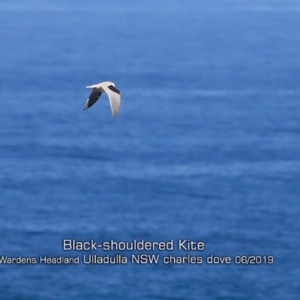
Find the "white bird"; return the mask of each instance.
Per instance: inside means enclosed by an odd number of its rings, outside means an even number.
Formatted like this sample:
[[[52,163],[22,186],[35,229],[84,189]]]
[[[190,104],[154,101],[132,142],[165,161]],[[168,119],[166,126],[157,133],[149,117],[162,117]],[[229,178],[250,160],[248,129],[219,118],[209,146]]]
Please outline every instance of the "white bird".
[[[115,84],[111,82],[103,82],[96,84],[85,87],[87,88],[92,88],[91,94],[89,96],[83,109],[84,110],[85,110],[95,104],[96,102],[100,97],[103,92],[106,92],[108,96],[112,113],[113,117],[116,117],[118,113],[121,99],[120,91],[119,90],[115,88]]]

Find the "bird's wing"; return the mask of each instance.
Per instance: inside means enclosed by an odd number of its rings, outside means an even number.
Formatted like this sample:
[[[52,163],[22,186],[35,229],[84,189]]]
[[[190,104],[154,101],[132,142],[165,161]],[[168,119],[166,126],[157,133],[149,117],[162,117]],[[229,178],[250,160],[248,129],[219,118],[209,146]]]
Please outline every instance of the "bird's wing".
[[[91,92],[91,93],[86,101],[86,103],[83,109],[84,110],[85,110],[95,104],[98,99],[100,98],[101,94],[102,94],[100,90],[96,88],[92,88],[94,89]]]
[[[120,91],[117,89],[112,85],[106,86],[102,86],[103,89],[108,95],[109,100],[112,112],[113,117],[114,117],[118,114],[121,98]]]
[[[86,88],[100,88],[101,84],[100,82],[99,84],[89,85],[91,86],[86,86]]]

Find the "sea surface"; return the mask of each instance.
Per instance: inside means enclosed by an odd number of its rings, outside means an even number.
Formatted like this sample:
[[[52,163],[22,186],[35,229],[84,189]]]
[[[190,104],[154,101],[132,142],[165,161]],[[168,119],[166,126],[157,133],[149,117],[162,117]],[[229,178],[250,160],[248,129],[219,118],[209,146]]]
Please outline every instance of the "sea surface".
[[[0,259],[0,300],[139,299],[149,300],[248,299],[300,299],[300,65],[300,5],[298,1],[180,0],[126,1],[25,1],[0,1]],[[112,118],[107,95],[103,95],[92,108],[82,111],[89,92],[84,86],[111,80],[121,92],[122,101],[118,118]],[[80,250],[80,243],[92,241],[100,245],[105,242],[174,242],[173,250]],[[83,263],[83,256],[111,257],[119,255],[128,259],[128,263]],[[55,259],[62,256],[82,259],[79,264],[46,264],[39,261],[40,257]],[[204,243],[204,250],[179,250],[178,241],[184,240]],[[203,263],[167,263],[162,260],[170,255],[176,257],[197,257]],[[137,263],[131,261],[133,255],[159,255],[159,262]],[[35,264],[5,263],[2,257],[37,259]],[[231,263],[210,264],[207,260],[211,255],[230,258]],[[75,240],[78,250],[65,251],[63,247],[63,240]]]

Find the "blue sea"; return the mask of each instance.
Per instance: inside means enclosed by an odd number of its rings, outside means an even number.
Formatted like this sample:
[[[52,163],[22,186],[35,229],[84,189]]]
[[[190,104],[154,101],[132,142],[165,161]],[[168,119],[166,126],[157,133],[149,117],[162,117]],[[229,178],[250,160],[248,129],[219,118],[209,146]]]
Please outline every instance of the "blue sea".
[[[0,300],[139,299],[149,300],[248,299],[300,299],[300,118],[300,4],[295,0],[213,1],[209,0],[97,1],[33,1],[0,1]],[[119,114],[116,118],[112,118],[107,95],[103,94],[94,106],[83,112],[83,107],[90,92],[85,86],[111,80],[121,92],[122,99]],[[173,249],[135,250],[121,249],[124,243],[151,243],[149,244],[173,242]],[[128,263],[84,263],[83,258],[91,255],[97,259],[123,257]],[[131,260],[132,256],[157,255],[159,262],[137,263]],[[185,240],[188,245],[203,244],[205,249],[179,249],[178,243]],[[80,263],[52,263],[61,258],[80,258]],[[120,248],[102,249],[101,244],[115,242]],[[76,249],[67,251],[63,245],[71,240],[76,244]],[[168,263],[164,258],[174,256],[174,262]],[[40,262],[41,257],[50,259],[51,263]],[[94,241],[98,248],[87,250]],[[200,260],[196,263],[189,261],[191,257]],[[32,262],[19,263],[28,257]],[[208,261],[214,255],[215,264]]]

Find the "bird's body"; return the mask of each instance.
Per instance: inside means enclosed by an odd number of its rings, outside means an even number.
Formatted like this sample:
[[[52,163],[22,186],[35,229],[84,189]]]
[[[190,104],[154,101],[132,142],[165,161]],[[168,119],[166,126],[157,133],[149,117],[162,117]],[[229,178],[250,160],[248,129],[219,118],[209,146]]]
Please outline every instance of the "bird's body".
[[[96,102],[100,97],[103,92],[106,92],[108,96],[112,112],[112,114],[114,117],[118,114],[121,98],[120,92],[119,90],[115,88],[115,84],[111,82],[103,82],[96,84],[85,87],[87,88],[92,88],[92,91],[88,98],[84,107],[83,110],[85,110],[95,104]]]

